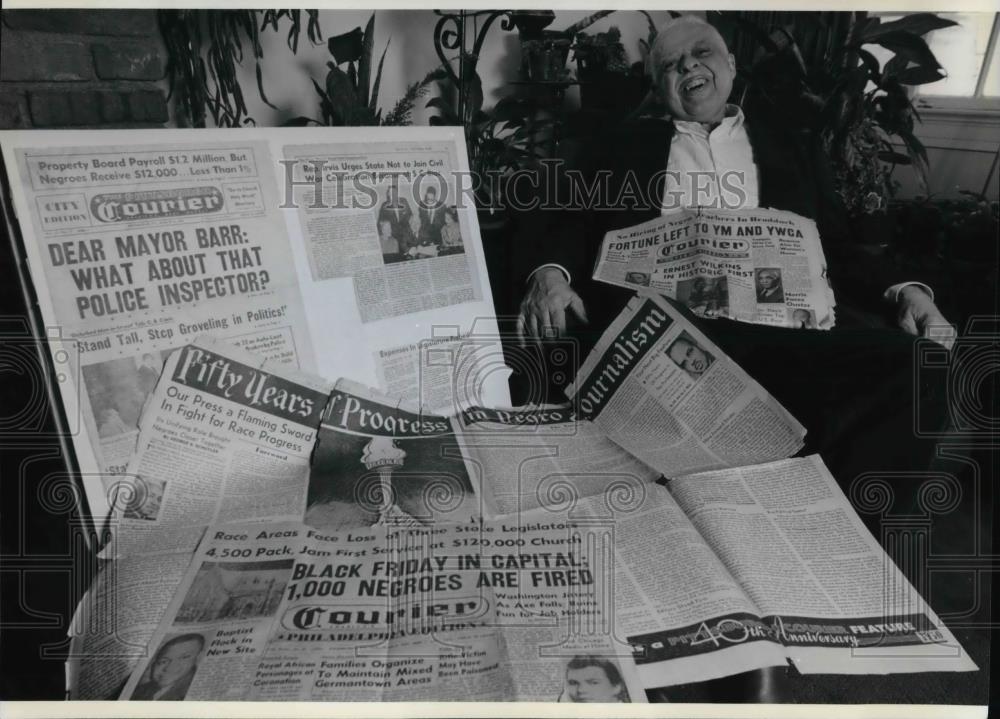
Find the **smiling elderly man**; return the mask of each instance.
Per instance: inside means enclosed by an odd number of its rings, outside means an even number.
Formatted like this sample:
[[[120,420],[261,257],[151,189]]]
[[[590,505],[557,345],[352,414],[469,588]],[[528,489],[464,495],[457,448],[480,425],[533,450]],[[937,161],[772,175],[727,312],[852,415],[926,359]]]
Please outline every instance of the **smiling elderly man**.
[[[629,291],[591,280],[593,264],[604,232],[630,226],[687,206],[768,207],[794,212],[817,221],[838,303],[838,328],[829,332],[755,325],[723,319],[700,319],[674,304],[808,428],[804,453],[819,452],[844,489],[863,475],[914,476],[929,466],[935,442],[914,432],[916,405],[922,418],[943,424],[946,413],[945,393],[915,363],[917,338],[940,332],[943,345],[952,342],[951,328],[935,306],[930,288],[898,274],[896,268],[855,243],[818,134],[788,98],[750,92],[743,108],[729,103],[736,63],[718,32],[701,18],[686,16],[668,22],[660,31],[649,58],[655,96],[664,113],[623,123],[606,134],[587,152],[588,180],[604,175],[603,202],[567,211],[537,211],[525,220],[525,236],[514,252],[527,284],[518,324],[523,335],[537,338],[554,328],[579,340],[581,359],[631,296]],[[875,305],[894,302],[901,331],[850,326],[846,305]],[[899,481],[893,512],[910,510],[914,488]],[[863,514],[870,527],[881,518]],[[666,182],[652,182],[660,174]]]
[[[806,128],[792,126],[781,107],[770,107],[755,121],[747,120],[741,108],[728,102],[736,72],[734,58],[715,28],[697,16],[682,16],[661,27],[649,57],[655,96],[666,111],[665,116],[630,123],[610,135],[591,161],[597,170],[611,171],[611,184],[604,199],[620,197],[627,184],[642,191],[657,185],[652,179],[666,168],[663,197],[639,197],[641,206],[602,208],[596,223],[602,234],[589,233],[598,243],[605,232],[690,206],[739,207],[775,207],[817,220],[836,289],[863,284],[866,289],[887,278],[893,278],[879,288],[886,300],[897,303],[900,327],[911,334],[931,336],[950,327],[933,302],[933,294],[928,286],[897,277],[887,263],[873,262],[853,244],[842,203],[832,188],[829,168],[817,137]],[[587,283],[597,247],[578,234],[563,232],[536,245],[532,258],[542,260],[532,273],[521,310],[523,332],[538,338],[546,326],[565,331],[567,312],[584,321],[590,308],[585,293],[570,282]]]
[[[548,212],[539,209],[525,226],[532,236],[517,247],[519,266],[528,280],[518,325],[527,336],[539,337],[549,327],[579,339],[582,357],[631,296],[631,292],[590,279],[594,261],[604,232],[629,226],[690,205],[769,207],[793,212],[817,221],[838,303],[838,328],[830,332],[762,326],[722,319],[690,318],[712,339],[793,413],[808,429],[806,451],[820,452],[843,487],[865,472],[920,471],[929,463],[934,443],[914,435],[914,403],[921,403],[921,417],[944,418],[943,392],[915,368],[916,336],[949,329],[926,285],[915,283],[853,241],[843,205],[833,188],[830,168],[819,138],[785,98],[755,97],[742,108],[728,102],[735,76],[735,62],[718,31],[699,17],[683,16],[669,22],[659,32],[649,59],[655,94],[665,114],[628,121],[610,131],[587,153],[591,179],[600,171],[606,180],[603,206]],[[896,304],[901,331],[849,326],[847,307],[853,303],[875,305],[882,300]],[[666,184],[652,181],[665,170]]]

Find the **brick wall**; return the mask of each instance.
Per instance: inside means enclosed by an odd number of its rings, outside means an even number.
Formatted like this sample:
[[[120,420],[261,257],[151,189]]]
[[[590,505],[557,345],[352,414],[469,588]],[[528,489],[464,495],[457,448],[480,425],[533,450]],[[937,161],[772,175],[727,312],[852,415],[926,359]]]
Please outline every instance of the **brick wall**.
[[[153,10],[8,10],[2,12],[0,26],[0,129],[65,128],[161,127],[169,120],[163,79],[166,57]]]

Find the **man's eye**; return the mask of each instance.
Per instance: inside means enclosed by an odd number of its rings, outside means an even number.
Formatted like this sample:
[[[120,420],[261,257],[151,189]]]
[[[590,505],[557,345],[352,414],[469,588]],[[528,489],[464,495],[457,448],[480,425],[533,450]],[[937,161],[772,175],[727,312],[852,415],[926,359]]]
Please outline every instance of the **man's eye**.
[[[695,50],[695,57],[704,57],[712,53],[709,48],[700,48]]]

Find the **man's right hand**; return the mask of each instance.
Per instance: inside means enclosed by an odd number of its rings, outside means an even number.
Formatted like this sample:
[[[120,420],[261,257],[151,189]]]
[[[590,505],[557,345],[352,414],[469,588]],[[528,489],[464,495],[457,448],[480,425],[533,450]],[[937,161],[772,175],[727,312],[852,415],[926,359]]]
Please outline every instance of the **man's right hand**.
[[[583,322],[587,322],[586,314],[583,302],[579,295],[573,290],[562,271],[554,267],[544,267],[533,274],[529,280],[526,294],[521,303],[517,326],[519,340],[523,345],[527,336],[537,342],[541,339],[546,328],[553,328],[558,336],[566,332],[566,313],[567,309]]]

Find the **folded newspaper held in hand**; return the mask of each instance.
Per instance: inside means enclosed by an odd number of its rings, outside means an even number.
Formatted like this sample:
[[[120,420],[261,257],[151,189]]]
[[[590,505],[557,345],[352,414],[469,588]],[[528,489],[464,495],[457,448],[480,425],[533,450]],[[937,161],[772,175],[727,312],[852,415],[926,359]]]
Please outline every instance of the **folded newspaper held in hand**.
[[[699,208],[682,211],[605,234],[593,275],[594,279],[637,290],[655,291],[683,303],[699,316],[724,317],[754,323],[808,329],[829,329],[835,325],[835,298],[826,277],[826,262],[815,222],[791,212],[767,209],[730,210]]]
[[[801,449],[806,429],[755,381],[661,296],[641,295],[633,298],[596,344],[567,393],[581,418],[592,420],[605,435],[647,465],[670,477],[717,468],[754,464],[785,458]]]

